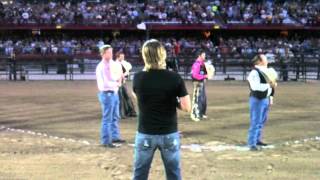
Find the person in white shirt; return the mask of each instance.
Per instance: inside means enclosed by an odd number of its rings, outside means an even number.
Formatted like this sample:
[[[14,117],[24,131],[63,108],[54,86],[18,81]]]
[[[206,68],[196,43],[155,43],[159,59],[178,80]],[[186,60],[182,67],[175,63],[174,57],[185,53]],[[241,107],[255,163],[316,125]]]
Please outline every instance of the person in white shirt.
[[[120,118],[119,109],[119,104],[120,104],[119,100],[118,91],[123,79],[123,75],[121,72],[121,65],[117,62],[112,59],[113,55],[112,51],[112,47],[109,45],[104,45],[100,47],[100,53],[102,58],[101,62],[97,65],[96,70],[97,85],[99,90],[98,97],[101,104],[102,111],[101,134],[101,143],[103,147],[109,148],[113,148],[117,147],[112,143],[123,143],[126,141],[120,138],[120,134],[119,127],[118,123]]]
[[[116,55],[116,61],[118,61],[121,65],[123,75],[124,73],[124,77],[122,83],[122,84],[119,89],[120,107],[120,112],[121,118],[132,117],[137,117],[135,109],[134,104],[126,86],[126,79],[129,78],[130,70],[132,69],[132,65],[127,61],[125,60],[125,56],[123,52],[121,51],[119,51]]]
[[[29,13],[27,12],[23,12],[22,15],[22,23],[28,23],[29,17]]]
[[[248,145],[251,151],[255,151],[260,149],[256,146],[265,146],[268,144],[263,143],[261,139],[261,132],[268,117],[269,106],[273,104],[273,100],[274,90],[277,85],[275,81],[269,83],[267,79],[263,73],[267,68],[268,64],[267,58],[264,54],[259,54],[254,57],[252,61],[254,66],[247,79],[249,83],[250,91],[249,105],[250,109],[250,126],[248,134]]]

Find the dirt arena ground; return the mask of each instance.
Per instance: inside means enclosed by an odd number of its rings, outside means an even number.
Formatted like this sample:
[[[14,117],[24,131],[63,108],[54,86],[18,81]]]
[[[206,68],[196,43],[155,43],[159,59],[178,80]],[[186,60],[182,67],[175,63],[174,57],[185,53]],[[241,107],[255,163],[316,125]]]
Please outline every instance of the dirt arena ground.
[[[129,143],[117,149],[108,150],[99,147],[100,109],[96,94],[96,85],[94,81],[39,81],[17,82],[0,81],[0,179],[97,179],[130,179],[132,175],[133,149],[132,145],[136,128],[136,119],[125,119],[121,121],[121,129],[122,135]],[[253,152],[235,149],[216,151],[208,149],[182,149],[182,169],[183,179],[190,180],[241,179],[278,179],[294,179],[313,180],[320,179],[320,86],[320,82],[290,82],[279,84],[275,101],[270,113],[270,118],[265,129],[265,141],[273,144],[275,148],[265,149],[260,152]],[[248,104],[248,86],[246,82],[221,82],[213,81],[208,83],[207,89],[209,101],[208,106],[208,119],[197,123],[190,120],[187,113],[179,113],[179,128],[182,133],[182,145],[198,144],[213,148],[224,144],[244,146],[246,142],[247,130],[249,125]],[[149,179],[165,179],[163,168],[158,152],[152,164]],[[191,83],[187,82],[189,92],[192,92]]]

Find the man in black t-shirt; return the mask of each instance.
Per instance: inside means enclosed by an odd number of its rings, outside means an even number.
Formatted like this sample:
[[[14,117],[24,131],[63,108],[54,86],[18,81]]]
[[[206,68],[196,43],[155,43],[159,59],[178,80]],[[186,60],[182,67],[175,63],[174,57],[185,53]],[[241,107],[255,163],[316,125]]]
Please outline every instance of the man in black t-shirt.
[[[133,90],[137,97],[139,110],[138,117],[138,130],[135,141],[135,145],[134,180],[144,180],[148,179],[148,175],[155,150],[159,148],[165,168],[167,179],[181,179],[180,164],[180,140],[177,125],[177,108],[190,113],[191,105],[190,99],[183,80],[177,73],[165,70],[166,51],[160,42],[156,40],[150,40],[145,42],[142,48],[142,54],[145,65],[144,71],[138,73],[134,76],[133,85]]]

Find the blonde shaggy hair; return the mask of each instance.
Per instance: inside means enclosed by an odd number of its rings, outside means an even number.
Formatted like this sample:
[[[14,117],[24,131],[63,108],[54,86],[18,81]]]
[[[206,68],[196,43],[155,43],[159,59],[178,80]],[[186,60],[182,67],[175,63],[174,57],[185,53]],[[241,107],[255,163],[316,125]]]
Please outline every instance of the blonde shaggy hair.
[[[145,64],[144,71],[147,71],[151,69],[165,69],[166,67],[166,51],[164,47],[158,40],[154,39],[150,39],[143,44],[142,51],[142,56]]]

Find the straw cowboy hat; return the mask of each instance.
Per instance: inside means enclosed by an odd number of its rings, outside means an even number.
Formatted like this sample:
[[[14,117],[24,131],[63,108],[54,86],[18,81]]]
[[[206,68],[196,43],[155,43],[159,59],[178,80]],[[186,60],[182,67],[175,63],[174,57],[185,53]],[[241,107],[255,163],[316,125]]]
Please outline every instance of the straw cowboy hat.
[[[274,68],[264,68],[260,70],[262,74],[265,78],[268,83],[271,83],[269,82],[273,83],[277,81],[278,77],[278,75]]]

